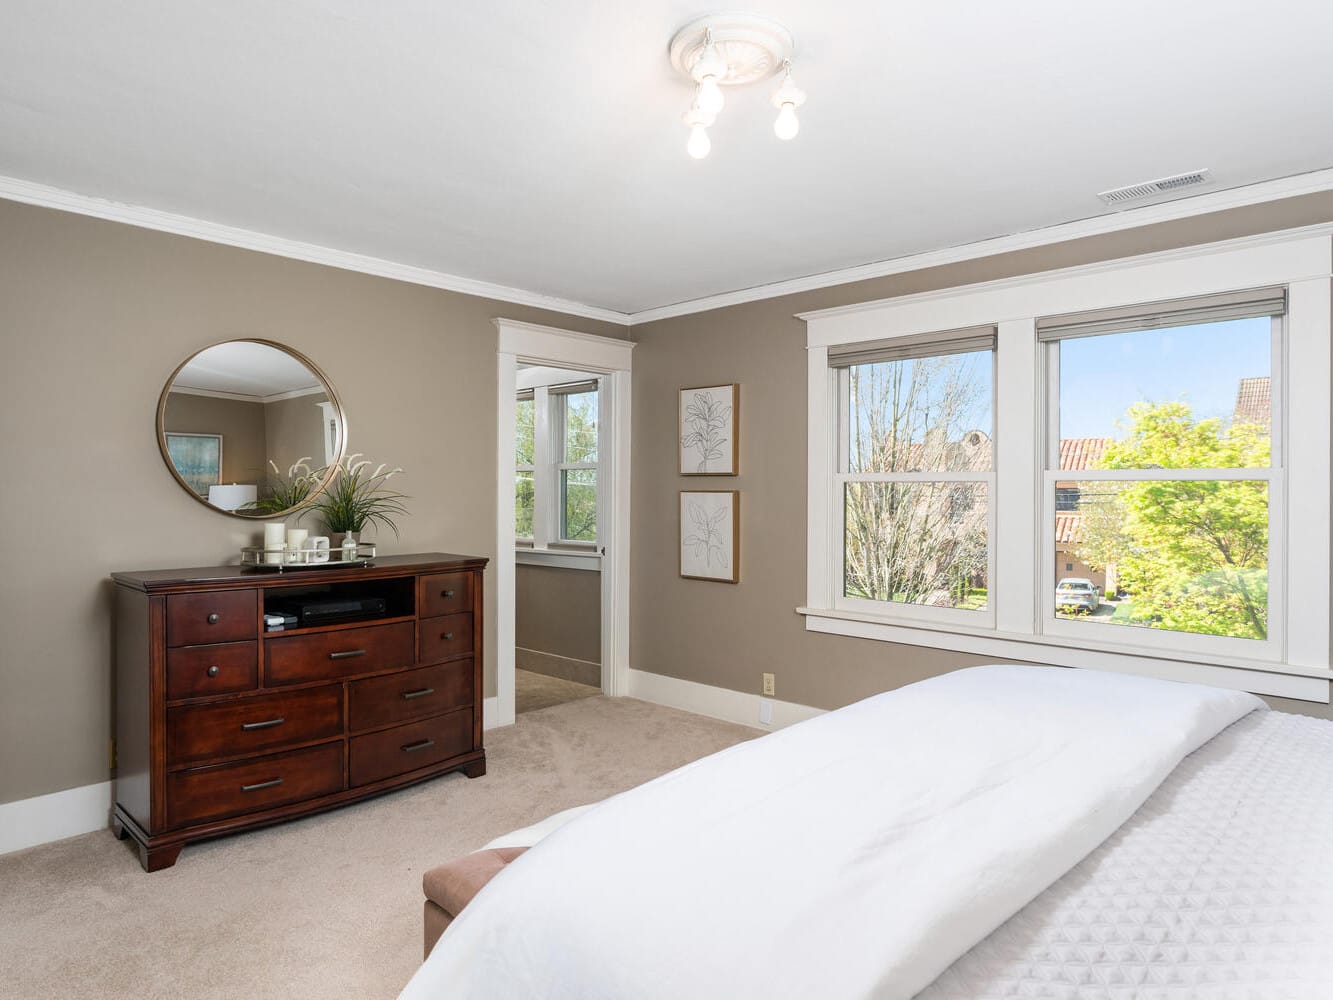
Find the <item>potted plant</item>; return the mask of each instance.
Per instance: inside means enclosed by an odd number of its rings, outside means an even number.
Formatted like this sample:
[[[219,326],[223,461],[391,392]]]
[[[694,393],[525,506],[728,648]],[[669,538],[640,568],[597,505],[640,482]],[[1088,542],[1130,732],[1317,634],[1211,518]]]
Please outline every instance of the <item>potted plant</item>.
[[[322,517],[330,534],[343,534],[343,548],[354,552],[362,531],[371,525],[389,528],[398,537],[398,531],[394,518],[409,513],[403,503],[408,496],[385,486],[389,479],[403,471],[400,467],[388,470],[383,462],[372,472],[367,471],[371,463],[358,452],[339,462],[329,483],[308,508],[318,512]]]

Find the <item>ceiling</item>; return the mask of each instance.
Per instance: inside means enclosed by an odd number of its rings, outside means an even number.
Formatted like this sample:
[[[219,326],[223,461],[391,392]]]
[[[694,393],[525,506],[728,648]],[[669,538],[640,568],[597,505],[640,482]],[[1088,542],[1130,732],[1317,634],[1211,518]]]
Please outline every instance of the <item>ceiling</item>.
[[[196,354],[175,374],[172,391],[200,391],[243,397],[253,397],[260,401],[275,397],[323,392],[322,384],[303,362],[286,351],[260,342],[239,340],[214,345]]]
[[[236,0],[232,2],[8,0],[0,7],[0,175],[627,313],[1106,214],[1097,191],[1208,167],[1214,191],[1333,166],[1332,3],[1274,0],[1257,12],[1251,0],[1215,0],[1210,4],[1054,0],[918,2],[775,0],[754,8],[787,24],[796,39],[795,78],[809,94],[795,141],[774,138],[768,84],[730,91],[705,161],[688,158],[680,116],[690,96],[665,54],[674,30],[702,11],[692,1],[557,0],[466,4],[423,0]]]

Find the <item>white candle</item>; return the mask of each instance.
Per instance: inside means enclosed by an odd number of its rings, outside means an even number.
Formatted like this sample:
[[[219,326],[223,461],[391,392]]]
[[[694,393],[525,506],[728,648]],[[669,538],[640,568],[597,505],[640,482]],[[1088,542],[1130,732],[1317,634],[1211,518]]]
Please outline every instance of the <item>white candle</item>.
[[[264,524],[264,546],[266,553],[265,561],[270,564],[281,564],[283,560],[283,554],[285,546],[286,526],[284,522],[269,522]]]
[[[308,529],[292,528],[286,532],[286,541],[290,562],[306,562],[306,557],[303,552],[308,534]]]

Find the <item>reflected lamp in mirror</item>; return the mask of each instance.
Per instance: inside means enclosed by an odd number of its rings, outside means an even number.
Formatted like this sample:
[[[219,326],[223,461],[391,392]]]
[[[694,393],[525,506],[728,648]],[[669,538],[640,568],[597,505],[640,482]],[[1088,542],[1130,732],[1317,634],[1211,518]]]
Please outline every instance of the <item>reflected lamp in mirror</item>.
[[[295,350],[268,340],[244,339],[215,344],[187,358],[168,379],[159,401],[156,421],[159,445],[168,469],[183,489],[201,503],[235,516],[257,518],[284,516],[303,506],[326,486],[345,450],[346,419],[333,387],[317,365]]]
[[[253,508],[258,498],[258,485],[229,484],[210,486],[208,490],[207,500],[210,505],[225,511],[234,511],[244,508]]]

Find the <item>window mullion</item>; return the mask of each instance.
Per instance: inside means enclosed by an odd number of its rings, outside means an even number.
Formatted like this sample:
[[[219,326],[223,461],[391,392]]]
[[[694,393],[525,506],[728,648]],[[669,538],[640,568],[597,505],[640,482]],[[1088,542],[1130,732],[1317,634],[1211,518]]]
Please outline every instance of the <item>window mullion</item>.
[[[545,387],[535,387],[534,392],[533,477],[534,489],[533,543],[535,548],[547,548],[553,536],[549,529],[552,506],[550,463],[551,434],[548,409],[549,393]]]

